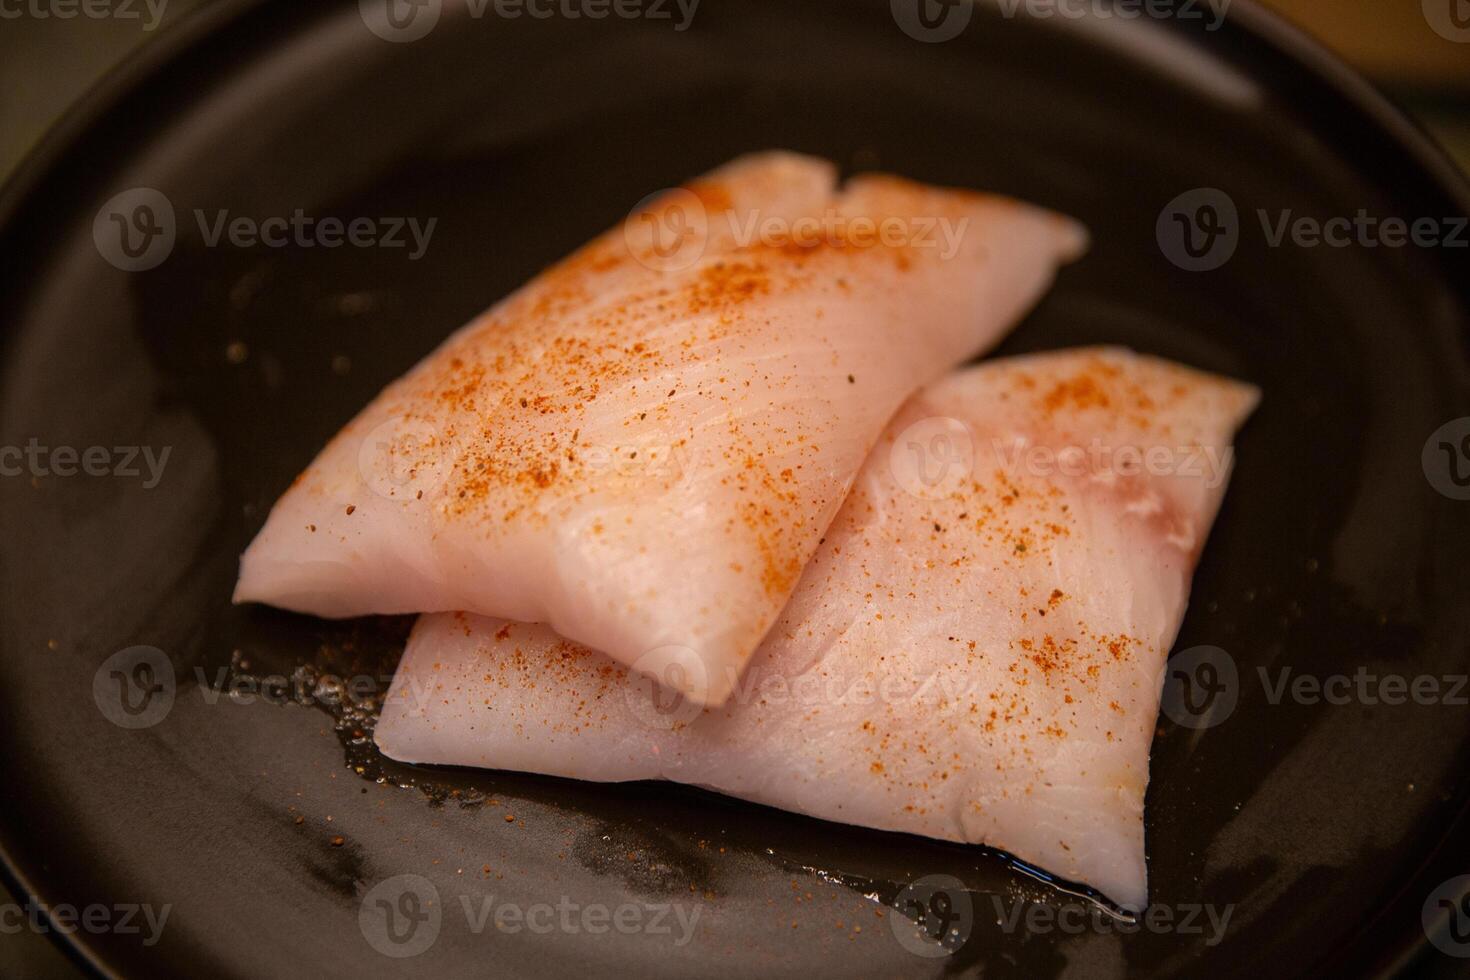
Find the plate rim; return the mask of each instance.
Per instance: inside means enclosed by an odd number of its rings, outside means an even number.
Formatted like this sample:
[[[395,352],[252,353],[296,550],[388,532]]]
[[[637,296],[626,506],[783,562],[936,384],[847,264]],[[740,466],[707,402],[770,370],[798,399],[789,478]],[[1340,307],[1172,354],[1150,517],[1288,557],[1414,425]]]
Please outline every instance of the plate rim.
[[[16,163],[0,187],[0,251],[15,234],[26,212],[43,196],[44,186],[65,164],[82,156],[89,140],[98,139],[99,124],[130,101],[141,100],[190,54],[208,41],[219,42],[253,15],[274,16],[289,24],[291,18],[329,14],[330,6],[298,6],[286,0],[210,0],[185,12],[111,66],[57,117]],[[1258,47],[1261,53],[1323,85],[1342,102],[1318,110],[1327,116],[1346,108],[1407,159],[1418,171],[1404,176],[1425,181],[1427,192],[1438,195],[1463,214],[1470,214],[1470,177],[1423,126],[1339,55],[1287,18],[1256,0],[1231,0],[1227,21],[1240,40]],[[1470,845],[1453,846],[1470,826],[1470,798],[1461,786],[1462,806],[1445,825],[1446,831],[1434,849],[1426,853],[1401,890],[1379,909],[1354,945],[1337,950],[1327,963],[1335,969],[1367,967],[1366,975],[1385,978],[1403,976],[1433,955],[1431,942],[1417,921],[1394,934],[1390,919],[1403,903],[1420,904],[1414,883],[1444,878],[1443,869],[1470,866]],[[45,934],[72,964],[91,976],[122,977],[79,932],[69,936],[52,927]],[[0,826],[0,881],[18,897],[43,897],[32,875],[26,874]],[[15,335],[7,329],[0,331],[0,357]],[[1470,298],[1470,282],[1458,287],[1447,274],[1447,285]],[[1168,20],[1169,30],[1189,32],[1177,19]],[[1376,933],[1378,953],[1362,946]],[[1365,953],[1372,958],[1366,963],[1357,957]],[[344,8],[355,0],[339,0]]]

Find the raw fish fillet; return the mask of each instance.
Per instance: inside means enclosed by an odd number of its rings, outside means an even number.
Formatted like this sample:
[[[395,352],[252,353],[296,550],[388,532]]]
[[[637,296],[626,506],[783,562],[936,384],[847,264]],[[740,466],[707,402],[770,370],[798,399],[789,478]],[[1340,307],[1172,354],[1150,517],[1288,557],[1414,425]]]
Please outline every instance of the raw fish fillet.
[[[458,614],[422,616],[411,636],[376,729],[378,747],[397,760],[527,771],[603,781],[665,778],[836,821],[1000,848],[1067,880],[1088,883],[1124,906],[1146,903],[1143,799],[1167,656],[1183,617],[1194,567],[1225,490],[1234,433],[1258,401],[1253,387],[1118,349],[1087,349],[1000,360],[954,374],[916,394],[889,425],[774,629],[723,707],[702,709],[655,689],[647,678],[542,627]],[[1153,453],[1153,462],[1134,467],[1132,449]]]
[[[774,622],[883,426],[910,393],[996,342],[1050,284],[1058,264],[1079,254],[1086,236],[1074,222],[1006,198],[930,188],[886,175],[858,177],[838,191],[828,162],[772,152],[741,159],[655,201],[473,321],[385,391],[340,432],[281,498],[242,560],[235,601],[256,601],[323,616],[461,610],[541,623],[657,674],[669,665],[691,698],[715,705]]]

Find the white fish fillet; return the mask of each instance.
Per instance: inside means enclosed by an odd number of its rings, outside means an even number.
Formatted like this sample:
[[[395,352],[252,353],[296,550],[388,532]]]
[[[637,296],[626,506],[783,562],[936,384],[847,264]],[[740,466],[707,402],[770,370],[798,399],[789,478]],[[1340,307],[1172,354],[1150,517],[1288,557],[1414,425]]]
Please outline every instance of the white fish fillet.
[[[529,771],[603,781],[665,778],[836,821],[1000,848],[1066,879],[1089,883],[1124,906],[1146,901],[1142,808],[1166,658],[1183,617],[1193,569],[1224,492],[1234,432],[1257,403],[1255,388],[1118,349],[1089,349],[1001,360],[957,373],[915,395],[888,427],[786,609],[725,706],[705,709],[655,693],[646,678],[541,627],[452,613],[424,616],[412,634],[375,731],[378,747],[397,760]],[[1133,469],[1128,447],[1154,452],[1142,473]]]
[[[780,612],[882,427],[917,388],[996,342],[1048,286],[1058,264],[1079,254],[1086,236],[1073,221],[1004,198],[930,188],[892,177],[865,176],[835,190],[833,167],[816,159],[775,152],[743,158],[656,202],[537,278],[449,339],[343,429],[283,496],[243,558],[235,597],[325,616],[460,610],[538,622],[651,671],[678,664],[689,696],[716,705]]]

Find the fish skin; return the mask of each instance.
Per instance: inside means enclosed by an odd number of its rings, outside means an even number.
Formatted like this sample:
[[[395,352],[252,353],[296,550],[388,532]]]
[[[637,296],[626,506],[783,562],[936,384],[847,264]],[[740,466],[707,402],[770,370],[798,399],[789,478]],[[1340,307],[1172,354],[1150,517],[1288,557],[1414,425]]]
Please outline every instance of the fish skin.
[[[608,658],[541,627],[455,613],[420,617],[387,697],[374,736],[382,752],[398,761],[487,767],[606,781],[665,778],[825,819],[1001,848],[1064,879],[1090,884],[1120,904],[1141,908],[1147,900],[1143,805],[1166,660],[1182,620],[1197,558],[1224,494],[1228,465],[1218,474],[1123,472],[1124,464],[1092,462],[1064,473],[1011,452],[1016,439],[1055,450],[1092,445],[1216,449],[1222,458],[1260,395],[1250,386],[1112,347],[1002,359],[956,373],[916,394],[889,425],[777,624],[722,707],[697,709]],[[915,483],[903,464],[908,445],[947,419],[962,424],[973,464],[930,486]]]
[[[826,161],[778,152],[745,157],[654,201],[463,328],[360,412],[287,490],[242,558],[235,602],[255,601],[327,617],[459,610],[547,624],[643,670],[674,668],[692,699],[717,705],[782,608],[885,422],[915,389],[997,342],[1049,285],[1059,264],[1082,252],[1086,233],[1073,221],[1008,199],[929,187],[882,175],[856,177],[839,191]],[[937,218],[965,228],[951,256],[915,240],[863,245],[845,233],[797,243],[750,231],[832,213],[852,219]],[[698,245],[689,256],[670,246],[685,239]]]

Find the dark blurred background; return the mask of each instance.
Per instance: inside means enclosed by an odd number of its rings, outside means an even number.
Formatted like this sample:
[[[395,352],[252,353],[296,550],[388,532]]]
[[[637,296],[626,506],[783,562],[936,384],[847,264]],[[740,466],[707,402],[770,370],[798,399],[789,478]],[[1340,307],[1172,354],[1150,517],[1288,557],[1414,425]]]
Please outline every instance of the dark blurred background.
[[[1425,12],[1429,3],[1459,4],[1470,15],[1470,0],[1263,0],[1353,64],[1413,115],[1470,173],[1470,39],[1458,44],[1433,32]],[[153,8],[138,2],[139,20],[38,18],[24,13],[29,7],[16,3],[6,8],[22,14],[0,20],[0,180],[4,179],[58,117],[113,66],[196,9],[218,0],[154,0]],[[26,929],[14,933],[0,932],[0,977],[69,978],[82,975],[45,937]],[[17,901],[0,884],[0,904]]]
[[[1457,5],[1470,16],[1470,0],[1261,0],[1318,38],[1363,72],[1415,116],[1470,172],[1470,39],[1461,44],[1445,39],[1431,29],[1425,9],[1429,4]],[[27,16],[0,20],[0,179],[6,177],[48,126],[112,66],[172,24],[215,0],[152,0],[161,13],[155,24],[146,4],[139,0],[140,20],[38,18]],[[6,6],[24,9],[19,1]]]

